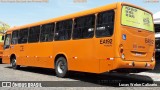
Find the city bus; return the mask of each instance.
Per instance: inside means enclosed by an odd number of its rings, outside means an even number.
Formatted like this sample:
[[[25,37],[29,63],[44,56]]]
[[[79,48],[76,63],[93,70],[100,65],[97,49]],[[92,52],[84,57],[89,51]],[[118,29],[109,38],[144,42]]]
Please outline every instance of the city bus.
[[[3,47],[4,41],[3,42],[4,34],[0,32],[0,65],[2,62],[3,51]]]
[[[25,25],[11,28],[7,31],[5,35],[4,46],[3,59],[3,63],[7,63],[11,65],[14,69],[18,69],[21,66],[27,66],[47,68],[55,69],[56,76],[60,77],[64,77],[68,75],[69,71],[74,71],[92,73],[100,74],[108,72],[119,71],[117,70],[123,69],[131,71],[134,69],[139,70],[150,70],[154,69],[155,63],[155,54],[154,50],[155,46],[155,41],[154,26],[153,22],[152,13],[147,10],[137,6],[130,4],[122,2],[115,3],[87,10],[59,17],[46,20]]]

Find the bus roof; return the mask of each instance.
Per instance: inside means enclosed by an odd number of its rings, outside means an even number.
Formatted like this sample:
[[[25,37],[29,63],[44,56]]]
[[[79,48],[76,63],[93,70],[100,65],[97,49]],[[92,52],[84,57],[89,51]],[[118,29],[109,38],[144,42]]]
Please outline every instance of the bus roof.
[[[9,29],[7,31],[17,30],[27,28],[36,26],[49,23],[56,22],[58,21],[70,19],[78,17],[83,16],[90,14],[101,12],[103,11],[117,8],[118,5],[127,5],[142,9],[143,10],[144,10],[152,14],[151,12],[145,9],[138,6],[133,5],[133,4],[122,2],[118,2],[116,3],[110,4],[103,6],[98,7],[91,9],[83,11],[82,11],[75,13],[67,15],[62,16],[55,18],[50,19],[38,22],[24,25],[20,26],[16,26]]]

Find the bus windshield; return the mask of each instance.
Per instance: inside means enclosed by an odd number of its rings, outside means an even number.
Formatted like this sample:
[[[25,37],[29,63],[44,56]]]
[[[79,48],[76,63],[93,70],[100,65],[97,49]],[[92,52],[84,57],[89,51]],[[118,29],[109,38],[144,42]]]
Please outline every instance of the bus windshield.
[[[122,8],[122,12],[121,21],[122,25],[129,26],[142,29],[149,31],[154,31],[153,24],[152,14],[149,13],[143,10],[133,7],[129,6],[125,6],[125,4]]]

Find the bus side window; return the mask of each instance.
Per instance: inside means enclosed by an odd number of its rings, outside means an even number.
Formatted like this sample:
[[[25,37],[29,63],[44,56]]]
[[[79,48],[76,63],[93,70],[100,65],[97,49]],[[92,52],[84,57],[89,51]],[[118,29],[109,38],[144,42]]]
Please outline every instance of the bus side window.
[[[71,37],[72,23],[74,21],[70,20],[65,20],[67,21],[63,21],[57,22],[56,27],[55,36],[55,40],[69,40]]]
[[[30,43],[39,42],[39,38],[40,30],[40,26],[34,26],[36,27],[31,27],[29,31],[29,35],[28,42]]]
[[[40,41],[43,42],[53,41],[54,30],[55,24],[53,23],[50,24],[42,25],[41,30]]]
[[[92,38],[94,35],[94,31],[95,19],[95,15],[91,15],[87,16],[81,17],[75,19],[74,27],[73,34],[73,39],[77,39]]]
[[[19,36],[18,43],[20,44],[27,43],[28,39],[28,28],[24,29],[23,29],[19,31]]]
[[[96,33],[96,37],[107,37],[112,36],[114,28],[114,11],[112,10],[108,11],[107,11],[99,13],[97,17]]]
[[[18,35],[19,31],[17,30],[12,32],[12,37],[11,44],[17,44],[18,42]]]
[[[11,35],[9,34],[8,33],[5,37],[4,45],[4,49],[6,49],[10,47],[10,45]]]

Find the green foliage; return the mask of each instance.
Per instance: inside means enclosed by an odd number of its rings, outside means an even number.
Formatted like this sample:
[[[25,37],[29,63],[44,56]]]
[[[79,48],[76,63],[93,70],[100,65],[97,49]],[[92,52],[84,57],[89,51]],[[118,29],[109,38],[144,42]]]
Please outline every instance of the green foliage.
[[[2,33],[3,31],[3,33],[8,29],[11,27],[7,24],[0,23],[0,32]]]

